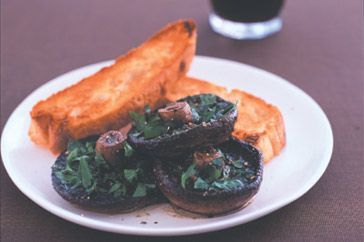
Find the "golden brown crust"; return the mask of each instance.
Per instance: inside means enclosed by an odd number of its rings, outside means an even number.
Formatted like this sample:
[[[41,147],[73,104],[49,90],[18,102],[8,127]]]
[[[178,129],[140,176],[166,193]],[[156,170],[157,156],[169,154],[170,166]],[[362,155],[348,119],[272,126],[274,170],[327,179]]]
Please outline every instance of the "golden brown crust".
[[[118,58],[112,66],[107,67],[71,86],[37,103],[30,112],[32,121],[29,133],[30,138],[36,143],[47,147],[56,154],[64,150],[68,138],[79,139],[90,135],[99,134],[111,129],[117,129],[125,125],[130,121],[128,113],[133,110],[140,110],[147,103],[155,105],[163,94],[163,86],[165,82],[174,82],[186,74],[195,52],[196,40],[196,28],[194,22],[190,20],[184,20],[168,25],[140,46],[132,50],[124,56]]]
[[[31,125],[29,131],[29,136],[35,143],[46,147],[56,154],[63,151],[69,138],[78,139],[105,132],[112,129],[117,129],[129,123],[129,111],[141,110],[146,103],[156,106],[163,100],[174,101],[185,96],[203,93],[213,93],[233,102],[238,101],[238,119],[235,125],[233,135],[240,139],[245,140],[256,146],[263,152],[265,163],[280,153],[285,145],[285,127],[281,113],[275,106],[268,104],[263,100],[243,91],[235,90],[229,93],[225,88],[210,83],[185,76],[188,70],[195,52],[196,40],[196,27],[192,20],[174,22],[160,31],[139,47],[132,50],[124,56],[117,59],[113,65],[102,69],[96,73],[36,104],[31,111]]]
[[[189,95],[193,95],[201,93],[213,93],[233,102],[237,102],[238,112],[238,118],[234,127],[233,135],[238,138],[246,141],[256,146],[262,151],[265,163],[269,161],[275,156],[278,155],[285,145],[285,128],[282,116],[278,108],[265,102],[265,101],[261,99],[243,91],[234,89],[229,93],[225,88],[200,80],[188,77],[184,77],[177,82],[167,82],[164,88],[166,93],[165,98],[171,101],[174,101],[178,99]]]

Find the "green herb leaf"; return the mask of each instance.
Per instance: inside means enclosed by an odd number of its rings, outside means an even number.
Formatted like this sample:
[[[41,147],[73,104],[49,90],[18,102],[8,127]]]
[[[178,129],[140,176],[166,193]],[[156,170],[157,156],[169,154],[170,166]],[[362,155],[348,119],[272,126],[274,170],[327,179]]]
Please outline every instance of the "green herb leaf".
[[[202,105],[211,105],[216,103],[216,96],[211,94],[204,94],[206,95],[202,95],[200,96],[201,104]]]
[[[214,181],[221,177],[222,171],[222,170],[213,165],[209,165],[204,168],[204,173],[208,175],[207,181],[208,180],[210,182]]]
[[[236,160],[232,160],[232,164],[237,168],[242,168],[243,166],[243,164],[244,160],[240,158],[241,159]]]
[[[125,186],[122,186],[121,189],[119,189],[114,192],[113,191],[113,196],[116,197],[120,197],[121,195],[125,196],[126,192]]]
[[[144,128],[146,124],[145,116],[132,111],[132,112],[129,113],[132,120],[132,123],[135,128],[139,131],[144,131]]]
[[[212,183],[212,187],[223,190],[231,191],[236,189],[244,185],[243,184],[239,179],[235,179],[233,180],[225,180],[221,182],[216,181]]]
[[[59,171],[55,173],[57,177],[61,180],[63,184],[68,184],[73,185],[77,183],[78,183],[79,179],[76,174],[72,171],[68,170],[62,170],[64,171]]]
[[[138,184],[132,196],[133,197],[143,197],[147,195],[147,193],[146,186],[142,183],[138,183]]]
[[[230,103],[221,113],[224,115],[231,111],[232,109],[236,108],[236,104],[234,104]]]
[[[83,187],[86,188],[90,187],[92,183],[92,176],[91,171],[88,165],[87,160],[83,157],[81,157],[79,161],[79,168],[78,173],[82,182]]]
[[[82,182],[78,179],[73,185],[71,188],[72,189],[74,189],[82,185]]]
[[[130,112],[130,115],[132,120],[133,126],[138,130],[136,131],[142,132],[145,139],[149,139],[157,137],[165,133],[166,129],[163,125],[160,118],[159,118],[158,114],[148,113],[148,121],[148,123],[145,116],[147,115],[147,114],[143,115],[135,113],[136,112]]]
[[[125,157],[129,157],[133,155],[134,151],[134,150],[130,145],[128,142],[125,142],[123,147],[124,151],[124,153]]]
[[[123,174],[124,172],[124,176],[127,181],[131,183],[137,178],[138,170],[139,169],[124,169]]]
[[[97,184],[97,182],[93,182],[92,186],[86,189],[86,192],[89,193],[90,193],[96,190]]]
[[[116,182],[109,190],[108,192],[109,194],[112,193],[114,197],[118,197],[122,195],[125,196],[126,192],[126,188],[125,185],[119,182]]]
[[[145,184],[145,186],[149,189],[155,189],[156,187],[156,185],[154,184]]]
[[[196,165],[195,164],[191,164],[186,171],[182,173],[181,178],[181,184],[184,189],[186,185],[186,181],[192,176],[196,175],[197,172],[195,168],[196,168]]]
[[[194,189],[208,190],[207,189],[209,188],[209,184],[205,181],[199,177],[194,183]]]
[[[221,177],[222,171],[222,170],[215,168],[211,176],[213,180],[215,180]]]
[[[67,161],[72,161],[77,160],[77,159],[79,155],[79,148],[76,148],[70,151],[69,152],[67,157]]]
[[[149,139],[157,137],[165,133],[166,130],[165,127],[159,125],[155,125],[151,124],[150,126],[145,126],[143,131],[145,139]]]
[[[86,145],[85,145],[87,153],[92,154],[94,152],[94,148],[95,144],[94,142],[86,142]]]
[[[121,185],[122,184],[118,182],[114,184],[113,185],[109,190],[108,193],[112,193],[118,190],[119,188],[120,190]]]
[[[95,162],[97,166],[103,166],[107,168],[109,167],[108,163],[105,160],[102,155],[103,154],[97,153],[96,152],[95,158]]]

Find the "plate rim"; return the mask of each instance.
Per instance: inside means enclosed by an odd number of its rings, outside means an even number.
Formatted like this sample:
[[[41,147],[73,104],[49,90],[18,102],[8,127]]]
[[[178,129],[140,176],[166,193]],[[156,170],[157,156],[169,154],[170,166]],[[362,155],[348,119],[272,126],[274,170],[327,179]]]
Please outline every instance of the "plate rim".
[[[306,182],[304,186],[285,197],[285,199],[264,207],[245,216],[243,221],[237,217],[229,218],[227,223],[226,220],[217,221],[212,224],[201,224],[194,227],[185,229],[181,227],[171,229],[161,228],[143,228],[124,225],[120,226],[110,226],[110,222],[96,221],[92,218],[77,216],[65,209],[60,207],[28,190],[21,184],[21,179],[11,172],[8,163],[10,159],[5,151],[5,145],[4,136],[6,137],[9,130],[8,126],[11,121],[20,108],[40,89],[42,89],[63,77],[67,75],[72,75],[73,72],[77,72],[98,66],[105,66],[112,63],[113,60],[104,61],[79,67],[55,77],[36,88],[21,101],[13,111],[6,122],[2,131],[1,140],[1,151],[2,161],[6,171],[12,181],[21,192],[42,208],[51,213],[66,220],[82,226],[104,231],[125,234],[151,236],[176,236],[203,233],[220,230],[246,223],[269,214],[291,203],[301,197],[315,185],[322,176],[331,160],[334,142],[333,134],[331,125],[327,116],[319,104],[309,95],[301,89],[283,78],[275,74],[259,68],[241,62],[220,58],[205,56],[195,56],[194,61],[217,61],[224,62],[230,65],[238,65],[243,66],[256,72],[272,78],[294,89],[302,95],[314,105],[319,111],[327,125],[328,137],[328,141],[324,155],[321,160],[326,162],[321,162],[320,169],[316,169],[314,174]]]

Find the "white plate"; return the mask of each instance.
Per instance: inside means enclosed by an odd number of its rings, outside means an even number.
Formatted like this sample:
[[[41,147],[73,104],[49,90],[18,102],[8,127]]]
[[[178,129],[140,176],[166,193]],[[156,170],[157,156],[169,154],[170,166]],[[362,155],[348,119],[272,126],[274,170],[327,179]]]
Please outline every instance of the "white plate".
[[[83,78],[112,63],[108,61],[83,67],[60,76],[38,88],[21,103],[11,115],[3,131],[1,143],[2,156],[4,165],[9,175],[18,188],[27,196],[40,206],[52,213],[69,221],[95,229],[120,233],[142,235],[186,235],[218,230],[245,223],[263,216],[288,204],[300,197],[312,187],[320,178],[328,165],[332,153],[333,139],[331,128],[328,119],[316,102],[301,90],[279,77],[265,71],[243,64],[227,60],[197,56],[188,75],[201,78],[229,88],[239,88],[252,93],[279,107],[283,115],[286,126],[287,144],[281,155],[272,160],[265,168],[263,182],[261,188],[252,204],[238,212],[217,218],[194,218],[177,215],[168,204],[155,205],[142,210],[126,214],[108,214],[83,210],[63,200],[52,188],[50,174],[52,165],[56,157],[46,150],[38,147],[29,140],[27,133],[30,122],[29,111],[36,102],[47,97],[51,94]]]

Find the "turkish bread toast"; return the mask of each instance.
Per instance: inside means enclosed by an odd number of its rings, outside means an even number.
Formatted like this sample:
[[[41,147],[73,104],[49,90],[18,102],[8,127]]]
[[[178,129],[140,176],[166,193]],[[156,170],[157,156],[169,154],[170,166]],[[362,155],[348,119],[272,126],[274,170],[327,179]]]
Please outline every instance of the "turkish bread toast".
[[[170,101],[174,101],[186,96],[204,93],[212,93],[222,97],[234,103],[237,102],[238,116],[237,120],[234,126],[233,136],[246,141],[259,148],[263,154],[265,163],[272,159],[274,156],[278,155],[285,145],[285,128],[282,116],[279,110],[274,106],[265,102],[265,101],[246,92],[234,89],[229,93],[226,88],[209,83],[204,81],[189,77],[184,77],[176,82],[167,82],[164,87],[165,91],[165,98]]]
[[[166,81],[173,83],[184,76],[188,70],[195,52],[196,42],[196,27],[194,22],[190,20],[182,20],[168,25],[138,47],[117,59],[113,65],[102,69],[96,73],[36,104],[31,111],[31,123],[29,135],[33,142],[46,147],[56,154],[62,152],[66,147],[68,139],[80,139],[92,135],[100,134],[111,129],[117,129],[130,122],[129,111],[141,110],[147,102],[153,107],[163,95],[163,87]]]

